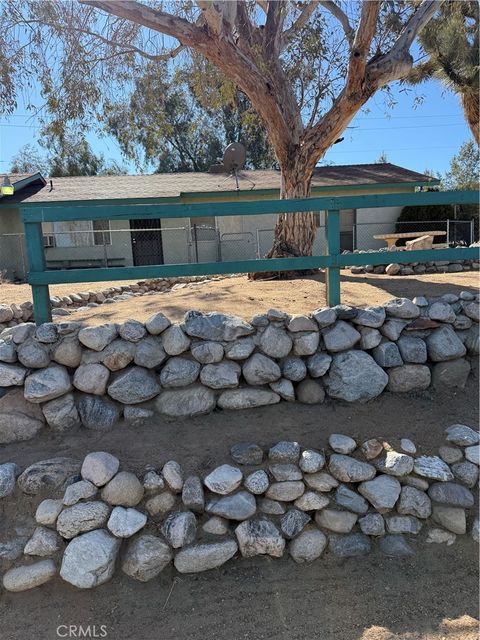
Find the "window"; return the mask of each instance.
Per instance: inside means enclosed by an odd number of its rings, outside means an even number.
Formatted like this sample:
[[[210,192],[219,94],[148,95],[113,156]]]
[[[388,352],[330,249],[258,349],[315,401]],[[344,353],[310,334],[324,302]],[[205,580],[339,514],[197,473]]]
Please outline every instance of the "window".
[[[92,221],[93,243],[95,245],[110,245],[111,241],[110,224],[108,220],[96,220]]]
[[[53,223],[54,246],[59,247],[84,247],[96,245],[111,244],[110,224],[108,220],[86,221],[59,221]]]

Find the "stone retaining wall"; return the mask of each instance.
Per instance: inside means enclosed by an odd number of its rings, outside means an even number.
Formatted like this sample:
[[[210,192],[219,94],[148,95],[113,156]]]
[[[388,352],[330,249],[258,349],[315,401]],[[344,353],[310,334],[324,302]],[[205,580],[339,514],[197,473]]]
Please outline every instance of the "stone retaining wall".
[[[441,447],[437,455],[418,455],[414,442],[400,438],[396,447],[373,438],[360,445],[348,435],[332,434],[322,450],[302,449],[297,442],[278,442],[266,452],[254,442],[232,445],[230,460],[204,475],[186,475],[178,461],[158,461],[140,476],[121,468],[119,460],[107,452],[90,452],[82,462],[67,458],[55,458],[34,464],[22,471],[14,462],[0,465],[0,503],[5,514],[0,542],[0,565],[4,589],[13,593],[42,585],[58,574],[65,582],[85,590],[107,582],[118,569],[131,578],[145,583],[156,577],[172,563],[179,573],[194,573],[217,568],[238,555],[248,558],[261,555],[277,558],[288,553],[296,563],[312,562],[326,553],[342,558],[363,555],[375,549],[389,557],[410,556],[420,551],[422,542],[452,544],[458,535],[470,533],[475,540],[479,540],[479,525],[472,488],[478,485],[479,434],[468,426],[456,424],[446,429],[446,446]],[[27,514],[20,511],[27,501],[31,510]]]
[[[215,409],[242,409],[288,401],[315,404],[335,400],[367,402],[383,392],[401,393],[424,390],[431,386],[463,388],[471,368],[469,357],[479,353],[479,297],[465,290],[460,295],[448,294],[437,300],[396,298],[379,307],[355,308],[343,305],[316,310],[311,316],[292,316],[273,309],[246,322],[240,318],[216,313],[187,312],[183,324],[173,324],[160,312],[143,323],[131,319],[120,325],[110,324],[87,327],[75,322],[49,323],[39,326],[27,323],[4,329],[0,335],[0,413],[0,444],[32,438],[46,425],[57,432],[81,427],[98,431],[112,428],[121,418],[130,423],[139,424],[156,413],[177,417],[207,413]]]
[[[233,275],[207,276],[190,276],[175,278],[161,278],[145,280],[128,285],[112,287],[97,291],[74,292],[63,296],[53,296],[50,301],[53,316],[69,316],[72,309],[79,310],[87,310],[103,304],[108,304],[138,296],[167,292],[185,287],[189,285],[193,286],[237,276]],[[34,313],[32,301],[28,301],[20,304],[12,303],[0,304],[0,331],[8,327],[34,320]]]
[[[455,273],[467,271],[480,271],[480,260],[452,260],[404,263],[406,264],[392,263],[388,260],[388,254],[390,250],[386,248],[378,250],[355,250],[353,254],[365,254],[365,265],[349,267],[352,274],[370,273],[377,274],[386,274],[392,276],[417,275],[440,273]],[[382,252],[386,254],[385,259],[385,264],[381,265],[375,265],[368,264],[368,254]],[[480,243],[474,243],[469,248],[480,248]],[[394,246],[392,250],[398,251],[405,248]]]

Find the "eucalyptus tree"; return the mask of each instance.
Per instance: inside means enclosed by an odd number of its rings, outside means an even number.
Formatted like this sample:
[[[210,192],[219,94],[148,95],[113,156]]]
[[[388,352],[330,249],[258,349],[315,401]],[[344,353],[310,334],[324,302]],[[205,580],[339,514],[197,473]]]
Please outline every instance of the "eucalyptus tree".
[[[61,2],[38,0],[4,0],[1,6],[2,30],[0,34],[0,72],[2,76],[2,107],[7,110],[15,107],[18,90],[35,79],[41,82],[47,116],[53,131],[61,129],[66,123],[77,122],[79,127],[103,118],[114,98],[131,90],[133,82],[149,63],[160,63],[177,58],[177,65],[196,57],[206,60],[247,96],[266,129],[281,172],[281,197],[288,198],[308,196],[315,166],[340,136],[357,112],[379,90],[408,75],[413,65],[411,49],[415,39],[441,6],[441,0],[376,0],[354,1],[312,0],[293,2],[269,0],[144,0],[65,0]],[[293,255],[311,254],[315,231],[314,213],[279,215],[275,233],[275,243],[269,255],[277,255],[279,246]]]

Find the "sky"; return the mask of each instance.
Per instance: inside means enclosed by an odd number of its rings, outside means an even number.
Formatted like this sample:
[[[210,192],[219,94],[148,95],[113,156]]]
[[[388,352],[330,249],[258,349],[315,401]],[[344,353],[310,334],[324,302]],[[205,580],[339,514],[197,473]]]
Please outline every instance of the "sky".
[[[445,90],[438,81],[430,81],[407,91],[400,84],[392,85],[392,95],[396,103],[393,107],[387,106],[385,96],[378,92],[358,114],[344,134],[344,140],[330,149],[323,160],[330,164],[359,164],[376,162],[383,151],[389,162],[420,172],[427,170],[443,173],[448,169],[451,158],[459,149],[462,143],[470,139],[472,135],[467,127],[457,95]],[[16,113],[9,117],[0,117],[0,175],[10,169],[12,157],[26,144],[34,144],[38,135],[38,122],[27,114],[25,103],[20,102]],[[92,133],[87,137],[95,153],[102,153],[107,160],[117,160],[127,168],[129,173],[137,173],[134,165],[123,158],[117,143],[112,137],[100,138]],[[416,107],[418,98],[422,98]]]

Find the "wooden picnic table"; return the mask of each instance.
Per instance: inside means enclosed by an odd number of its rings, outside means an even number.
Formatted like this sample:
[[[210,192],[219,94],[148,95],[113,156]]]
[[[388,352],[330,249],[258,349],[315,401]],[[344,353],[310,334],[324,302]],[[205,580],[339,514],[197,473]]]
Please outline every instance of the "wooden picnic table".
[[[418,238],[424,236],[430,236],[434,237],[437,236],[446,235],[446,231],[424,231],[420,232],[413,232],[393,233],[374,235],[373,238],[379,240],[385,240],[387,244],[388,250],[392,247],[396,246],[396,240],[404,238]]]

